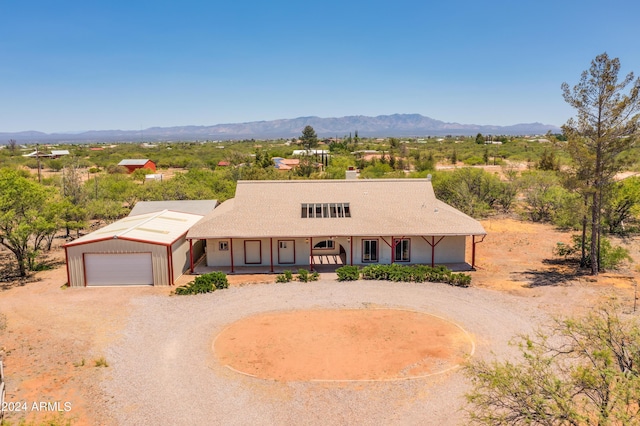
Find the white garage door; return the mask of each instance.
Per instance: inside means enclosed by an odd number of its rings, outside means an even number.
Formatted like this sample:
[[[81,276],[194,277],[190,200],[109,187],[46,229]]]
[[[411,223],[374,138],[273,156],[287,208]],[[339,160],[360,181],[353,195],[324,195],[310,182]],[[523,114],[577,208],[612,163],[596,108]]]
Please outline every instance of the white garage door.
[[[128,285],[153,285],[153,273],[151,253],[127,253],[125,254],[85,254],[84,257],[86,281],[86,286]]]

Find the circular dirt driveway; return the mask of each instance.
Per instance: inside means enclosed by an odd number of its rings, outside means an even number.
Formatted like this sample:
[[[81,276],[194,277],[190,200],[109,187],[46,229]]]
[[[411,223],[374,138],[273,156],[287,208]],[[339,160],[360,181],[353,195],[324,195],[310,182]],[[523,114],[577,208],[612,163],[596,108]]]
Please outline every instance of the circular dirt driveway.
[[[103,387],[107,408],[114,417],[114,424],[131,425],[165,424],[180,425],[209,424],[241,425],[332,424],[348,425],[387,424],[464,424],[464,395],[469,385],[460,368],[453,367],[471,354],[471,341],[475,346],[474,358],[501,356],[514,352],[507,342],[516,334],[531,332],[533,326],[548,319],[536,300],[474,288],[459,288],[433,283],[397,283],[370,281],[343,283],[327,280],[311,283],[255,284],[194,296],[146,296],[133,299],[131,314],[119,340],[105,352],[109,367],[104,370]]]
[[[360,310],[324,310],[296,311],[262,314],[243,319],[231,325],[216,337],[214,349],[220,362],[235,370],[255,377],[288,381],[314,381],[382,380],[423,377],[443,372],[455,367],[472,354],[474,346],[468,334],[459,326],[441,318],[413,311],[392,309]]]

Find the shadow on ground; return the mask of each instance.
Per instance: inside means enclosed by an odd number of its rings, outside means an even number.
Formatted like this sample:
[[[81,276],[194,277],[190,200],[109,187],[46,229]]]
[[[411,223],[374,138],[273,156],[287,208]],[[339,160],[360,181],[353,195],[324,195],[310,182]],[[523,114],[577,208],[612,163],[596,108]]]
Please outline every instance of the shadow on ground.
[[[549,286],[566,286],[578,282],[580,278],[586,275],[585,271],[580,270],[576,261],[561,259],[546,259],[542,261],[544,266],[536,270],[531,269],[520,272],[514,272],[511,274],[514,280],[529,282],[526,286],[530,288]]]

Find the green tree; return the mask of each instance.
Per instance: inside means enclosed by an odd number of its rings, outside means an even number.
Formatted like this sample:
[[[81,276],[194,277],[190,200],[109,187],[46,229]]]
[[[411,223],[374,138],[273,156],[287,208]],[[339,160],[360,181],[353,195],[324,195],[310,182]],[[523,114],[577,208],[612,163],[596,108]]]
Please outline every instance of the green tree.
[[[301,138],[302,144],[306,150],[309,150],[316,147],[318,144],[318,138],[316,133],[312,126],[308,125],[303,129]]]
[[[521,356],[519,361],[495,361],[475,360],[468,364],[465,371],[472,383],[472,389],[467,395],[469,415],[473,423],[488,425],[626,425],[637,424],[640,420],[640,329],[635,319],[624,319],[618,306],[601,307],[587,316],[576,319],[557,320],[546,330],[539,330],[534,337],[522,336],[519,345]]]
[[[612,184],[608,192],[603,214],[604,222],[607,226],[610,233],[626,233],[625,223],[629,220],[636,219],[640,216],[640,177],[632,177]]]
[[[523,173],[520,179],[520,186],[524,195],[525,201],[525,214],[531,220],[535,222],[547,222],[553,219],[562,206],[563,200],[568,192],[561,186],[558,178],[554,172],[548,171],[532,170]]]
[[[483,217],[491,210],[501,206],[506,210],[510,207],[515,197],[515,191],[511,191],[511,183],[501,181],[496,175],[488,173],[481,169],[466,167],[450,172],[434,173],[433,184],[437,198],[453,206],[467,214],[474,217]]]
[[[483,144],[485,143],[485,139],[483,135],[480,133],[479,132],[476,136],[475,140],[476,144]]]
[[[602,203],[606,195],[605,192],[614,175],[623,167],[620,154],[634,145],[640,123],[640,79],[634,80],[634,73],[629,73],[622,81],[618,81],[620,66],[618,58],[611,59],[604,53],[594,59],[589,70],[583,72],[579,83],[571,89],[567,83],[562,84],[563,95],[566,102],[576,109],[577,119],[571,119],[563,126],[563,130],[568,139],[568,150],[575,163],[576,168],[580,169],[583,175],[590,176],[591,185],[583,185],[588,191],[591,213],[591,273],[596,276],[599,271],[599,245],[602,221]],[[626,88],[631,85],[627,94]]]
[[[40,219],[41,216],[45,216],[44,211],[47,202],[50,198],[50,193],[47,188],[22,175],[17,171],[3,168],[0,172],[0,243],[13,253],[17,262],[20,276],[26,276],[28,260],[33,257],[35,251],[29,244],[38,232],[44,225]]]
[[[556,171],[560,169],[559,163],[555,156],[555,153],[552,151],[550,151],[545,148],[542,154],[539,162],[537,163],[536,168],[547,171]]]

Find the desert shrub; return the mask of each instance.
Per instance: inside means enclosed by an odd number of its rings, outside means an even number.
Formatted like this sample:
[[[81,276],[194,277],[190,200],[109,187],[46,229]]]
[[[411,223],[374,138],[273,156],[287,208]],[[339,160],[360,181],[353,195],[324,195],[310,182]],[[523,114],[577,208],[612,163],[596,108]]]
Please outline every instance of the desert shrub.
[[[109,165],[106,169],[107,173],[110,174],[128,174],[128,170],[126,167],[117,165]]]
[[[299,269],[298,272],[298,280],[301,282],[309,282],[310,280],[309,271],[308,271],[304,269]]]
[[[100,357],[94,361],[95,367],[108,367],[108,363],[105,358],[106,357]],[[83,366],[84,364],[84,359],[83,361]]]
[[[433,267],[426,265],[408,265],[392,264],[390,265],[368,265],[362,269],[362,278],[372,280],[385,280],[397,282],[440,282],[462,287],[468,287],[471,282],[471,276],[460,273],[454,273],[444,266],[439,266]]]
[[[360,271],[358,266],[344,266],[335,270],[338,276],[338,281],[354,281],[360,279]]]
[[[277,275],[276,280],[276,282],[281,283],[291,282],[293,278],[293,276],[292,271],[288,270],[284,270],[282,274]]]
[[[200,275],[193,281],[187,285],[176,288],[175,294],[180,295],[197,294],[213,292],[217,289],[223,289],[228,288],[228,281],[225,273],[219,271]]]
[[[600,239],[600,260],[599,265],[602,270],[615,270],[622,266],[624,262],[633,262],[628,250],[623,247],[612,245],[609,239],[602,237]],[[569,258],[579,258],[582,252],[582,239],[580,234],[576,234],[572,236],[572,244],[557,243],[553,250],[553,254],[560,257]],[[585,242],[586,250],[586,255],[585,262],[583,266],[589,268],[591,267],[591,258],[590,253],[591,241],[588,237]]]
[[[463,160],[463,162],[466,165],[472,166],[476,165],[485,164],[485,162],[483,158],[478,156],[471,156]]]
[[[319,278],[319,273],[315,271],[312,273],[308,273],[310,272],[305,269],[299,269],[298,272],[298,278],[297,276],[298,281],[303,282],[317,281]]]

